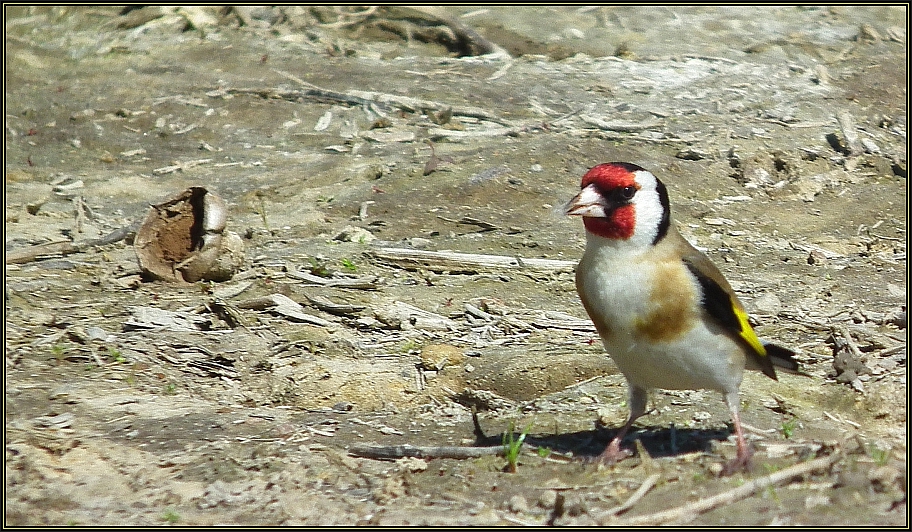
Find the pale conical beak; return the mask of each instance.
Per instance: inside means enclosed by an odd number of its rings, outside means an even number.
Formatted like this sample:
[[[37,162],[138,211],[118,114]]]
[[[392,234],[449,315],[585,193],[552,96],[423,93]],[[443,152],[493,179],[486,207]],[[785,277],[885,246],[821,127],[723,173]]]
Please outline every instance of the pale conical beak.
[[[574,216],[595,217],[606,217],[604,201],[604,198],[594,185],[589,185],[581,190],[580,193],[570,200],[565,206],[564,210],[566,215]]]

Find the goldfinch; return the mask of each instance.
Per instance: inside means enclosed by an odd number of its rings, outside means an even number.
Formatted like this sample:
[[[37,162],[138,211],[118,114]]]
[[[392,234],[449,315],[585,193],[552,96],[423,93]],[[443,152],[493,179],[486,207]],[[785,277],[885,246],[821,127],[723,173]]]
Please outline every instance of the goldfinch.
[[[776,367],[792,372],[799,370],[791,350],[761,341],[748,323],[748,316],[726,279],[707,257],[688,243],[671,223],[668,193],[664,184],[651,173],[632,163],[613,162],[594,166],[582,177],[581,190],[565,207],[566,215],[582,216],[587,238],[585,251],[576,271],[576,289],[607,350],[628,382],[630,412],[626,423],[597,460],[611,464],[627,455],[619,445],[635,420],[646,412],[648,389],[707,389],[721,392],[730,410],[737,442],[737,456],[724,470],[730,472],[747,466],[751,457],[740,422],[738,393],[744,369],[758,370],[776,380]]]

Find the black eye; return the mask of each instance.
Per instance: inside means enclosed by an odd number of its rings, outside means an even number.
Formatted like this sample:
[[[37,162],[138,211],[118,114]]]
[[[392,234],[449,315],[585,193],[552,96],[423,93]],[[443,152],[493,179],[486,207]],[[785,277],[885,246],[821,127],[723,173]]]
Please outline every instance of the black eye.
[[[627,186],[620,190],[621,197],[625,200],[631,200],[634,196],[636,192],[636,187],[632,186]]]

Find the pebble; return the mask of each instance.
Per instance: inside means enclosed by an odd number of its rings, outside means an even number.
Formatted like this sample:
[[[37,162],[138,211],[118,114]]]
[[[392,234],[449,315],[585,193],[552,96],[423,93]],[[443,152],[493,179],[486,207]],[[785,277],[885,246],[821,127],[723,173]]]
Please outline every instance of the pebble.
[[[542,508],[552,508],[555,506],[557,499],[559,493],[555,490],[546,490],[541,493],[536,504]]]
[[[508,506],[509,510],[515,513],[525,513],[529,511],[529,507],[528,503],[525,498],[521,495],[515,495],[510,498],[508,502]]]
[[[774,294],[770,293],[765,293],[754,301],[754,307],[758,313],[772,315],[778,315],[782,306],[780,299]]]
[[[353,226],[347,226],[333,238],[337,241],[365,243],[370,242],[376,239],[372,233],[365,229]]]
[[[441,370],[447,366],[457,366],[462,364],[465,360],[465,356],[460,348],[451,345],[443,344],[432,344],[425,347],[421,350],[420,357],[424,368],[430,370]]]

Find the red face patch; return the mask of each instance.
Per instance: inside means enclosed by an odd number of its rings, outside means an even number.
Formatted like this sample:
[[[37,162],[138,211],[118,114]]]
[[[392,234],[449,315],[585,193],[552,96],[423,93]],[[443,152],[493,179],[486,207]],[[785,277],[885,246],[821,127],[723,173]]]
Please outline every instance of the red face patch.
[[[593,217],[583,217],[584,227],[589,231],[597,235],[607,238],[625,240],[633,237],[635,226],[635,211],[633,205],[626,205],[612,211],[607,218]]]
[[[605,163],[593,167],[583,176],[581,185],[582,189],[591,184],[595,185],[607,201],[613,191],[627,187],[641,188],[635,179],[634,173],[643,169],[630,163]],[[583,221],[587,230],[595,234],[606,238],[626,240],[632,237],[635,229],[636,217],[635,207],[631,204],[623,204],[614,208],[609,204],[605,218],[591,217],[585,217]]]
[[[595,184],[604,191],[630,186],[634,186],[639,188],[635,180],[634,172],[642,170],[640,167],[627,163],[604,163],[591,168],[582,178],[581,189],[591,184]]]

